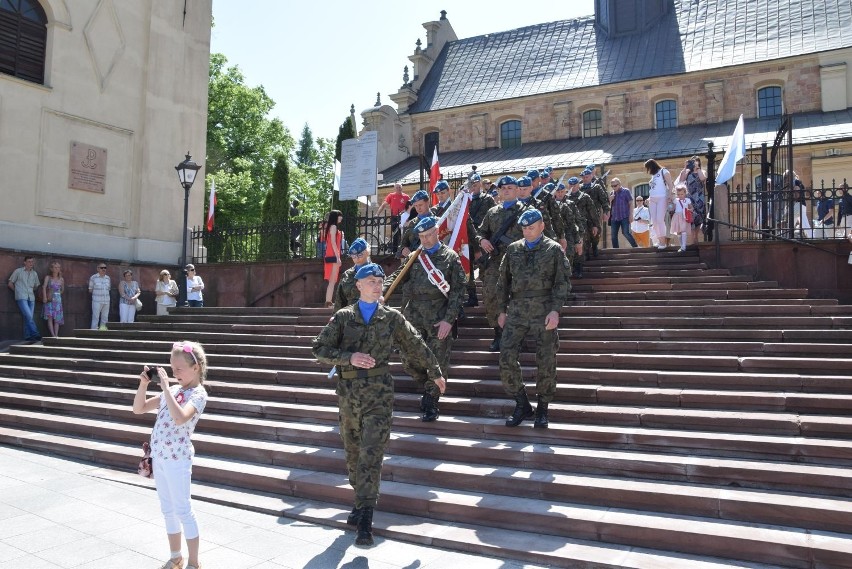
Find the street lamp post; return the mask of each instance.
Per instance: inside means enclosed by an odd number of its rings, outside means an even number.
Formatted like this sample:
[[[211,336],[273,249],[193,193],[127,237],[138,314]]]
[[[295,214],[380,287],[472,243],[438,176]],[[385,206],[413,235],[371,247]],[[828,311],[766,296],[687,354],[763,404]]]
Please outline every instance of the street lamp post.
[[[187,297],[186,259],[188,224],[188,200],[191,188],[195,180],[197,173],[202,167],[192,160],[191,155],[187,152],[185,159],[175,167],[181,184],[185,192],[183,223],[182,229],[183,233],[182,245],[179,271],[176,273],[180,275],[178,280],[179,290],[178,306],[185,306]]]

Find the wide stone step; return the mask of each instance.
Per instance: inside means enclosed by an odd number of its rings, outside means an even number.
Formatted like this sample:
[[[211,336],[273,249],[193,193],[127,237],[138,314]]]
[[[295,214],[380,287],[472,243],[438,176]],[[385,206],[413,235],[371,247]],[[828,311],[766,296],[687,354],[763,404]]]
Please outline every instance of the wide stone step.
[[[745,290],[725,289],[701,289],[695,288],[686,292],[682,290],[660,290],[608,291],[579,291],[576,286],[579,281],[571,281],[575,285],[573,290],[576,303],[591,300],[604,300],[624,303],[628,301],[647,300],[659,300],[693,298],[710,298],[722,300],[749,299],[762,299],[789,298],[798,299],[807,297],[807,289],[758,288]]]
[[[405,513],[416,511],[428,512],[431,518],[457,523],[480,524],[487,521],[490,526],[565,537],[643,547],[650,545],[684,553],[720,556],[734,556],[738,559],[789,566],[801,566],[813,562],[834,567],[852,567],[852,540],[842,534],[824,535],[818,542],[799,530],[782,526],[730,521],[679,515],[670,517],[658,512],[653,514],[627,509],[609,509],[572,503],[560,503],[546,497],[534,498],[513,497],[438,487],[429,487],[386,479],[382,486],[381,511]],[[305,498],[348,504],[352,497],[344,475],[297,468],[278,467],[197,456],[194,461],[193,476],[197,480]],[[77,445],[76,454],[91,454],[95,462],[114,464],[120,461],[127,467],[137,460],[130,446],[110,445],[78,439],[68,439]],[[50,440],[42,439],[32,443],[55,448],[62,443],[54,437]],[[20,439],[22,435],[18,433],[0,432],[0,440]],[[523,484],[534,487],[535,482],[525,479]],[[525,513],[520,517],[516,515],[519,510]]]

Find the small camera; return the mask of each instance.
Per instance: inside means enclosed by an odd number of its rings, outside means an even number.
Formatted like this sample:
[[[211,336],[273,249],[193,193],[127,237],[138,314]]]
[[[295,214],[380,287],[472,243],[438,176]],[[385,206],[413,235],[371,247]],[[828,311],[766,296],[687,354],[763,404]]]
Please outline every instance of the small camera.
[[[149,368],[146,372],[147,376],[148,376],[149,380],[154,381],[158,379],[159,377],[158,371],[156,367],[154,366],[149,366]]]
[[[695,169],[695,165],[696,165],[694,160],[688,160],[687,163],[687,170],[692,171]]]

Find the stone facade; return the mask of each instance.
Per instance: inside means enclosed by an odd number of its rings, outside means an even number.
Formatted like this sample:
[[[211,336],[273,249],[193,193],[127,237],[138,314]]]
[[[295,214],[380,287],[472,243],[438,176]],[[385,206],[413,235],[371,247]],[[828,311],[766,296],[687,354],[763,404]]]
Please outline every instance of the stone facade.
[[[187,3],[179,2],[95,0],[88,1],[38,0],[48,19],[44,85],[0,74],[0,168],[4,173],[0,182],[0,247],[44,254],[60,254],[177,264],[182,237],[184,193],[173,170],[188,150],[199,164],[204,162],[212,0]],[[107,151],[102,193],[70,188],[71,150],[73,143]],[[202,223],[205,195],[202,170],[190,196],[189,225]]]

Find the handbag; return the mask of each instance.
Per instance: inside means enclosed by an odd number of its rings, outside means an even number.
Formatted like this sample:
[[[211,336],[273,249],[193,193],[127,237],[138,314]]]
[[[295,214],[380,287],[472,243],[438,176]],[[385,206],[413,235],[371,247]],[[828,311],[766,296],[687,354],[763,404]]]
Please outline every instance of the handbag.
[[[324,257],[324,262],[329,263],[336,263],[337,261],[337,257],[335,256],[328,256]]]
[[[154,478],[153,471],[153,464],[151,454],[151,450],[149,442],[145,441],[142,446],[143,452],[143,457],[138,466],[137,473],[144,478]]]
[[[143,304],[141,300],[137,298],[135,302],[135,307],[137,312],[138,311],[142,310],[143,306]]]

